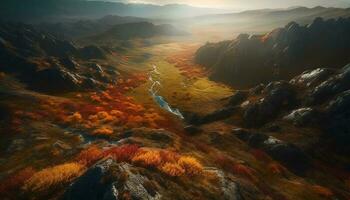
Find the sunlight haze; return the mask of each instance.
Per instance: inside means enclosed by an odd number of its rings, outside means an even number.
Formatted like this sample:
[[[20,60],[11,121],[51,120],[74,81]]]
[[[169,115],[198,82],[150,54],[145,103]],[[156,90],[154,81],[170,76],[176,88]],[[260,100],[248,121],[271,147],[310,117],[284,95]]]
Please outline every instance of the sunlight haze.
[[[210,0],[125,0],[119,2],[138,3],[144,3],[159,4],[163,5],[168,4],[186,4],[194,6],[205,7],[225,8],[236,9],[250,9],[273,8],[283,8],[297,6],[303,6],[312,7],[316,6],[335,7],[350,7],[350,0],[311,0],[307,1],[299,0],[288,0],[284,1],[278,0],[223,0],[214,0],[216,1]],[[114,0],[109,0],[112,1]]]

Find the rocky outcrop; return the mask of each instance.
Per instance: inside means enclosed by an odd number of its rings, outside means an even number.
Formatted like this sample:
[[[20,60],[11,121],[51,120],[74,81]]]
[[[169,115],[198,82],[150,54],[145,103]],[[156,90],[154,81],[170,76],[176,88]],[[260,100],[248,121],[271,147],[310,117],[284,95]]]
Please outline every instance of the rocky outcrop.
[[[350,62],[350,57],[348,53],[350,49],[350,40],[348,36],[350,33],[350,18],[342,19],[344,18],[324,20],[320,18],[316,18],[312,23],[307,26],[302,26],[294,22],[289,23],[285,27],[276,29],[265,35],[257,35],[249,36],[243,33],[234,40],[217,43],[209,43],[203,46],[196,51],[195,61],[200,64],[212,70],[211,79],[221,81],[236,86],[248,87],[262,82],[266,83],[278,79],[282,79],[287,80],[296,75],[306,70],[320,67],[339,68]],[[330,70],[325,70],[321,72],[314,71],[312,74],[304,74],[302,79],[313,79],[312,76],[327,76]]]
[[[94,62],[87,64],[83,59],[101,59],[105,58],[106,52],[97,46],[90,46],[79,48],[72,42],[60,39],[48,33],[36,30],[33,26],[21,24],[7,23],[0,23],[0,71],[6,72],[13,75],[28,86],[28,88],[38,91],[51,93],[56,92],[61,92],[79,90],[94,90],[104,88],[109,83],[113,83],[116,79],[116,74],[111,74],[116,71],[111,69],[105,73],[101,66]]]
[[[150,191],[145,184],[150,181],[147,177],[137,173],[137,169],[131,165],[126,163],[115,163],[112,159],[108,159],[97,164],[76,180],[66,191],[63,198],[65,200],[78,200],[82,199],[89,200],[111,200],[120,199],[126,195],[130,196],[131,199],[150,200],[156,200],[161,199],[161,195],[156,191]]]
[[[350,152],[349,143],[350,145],[350,123],[349,125],[350,119],[350,90],[347,90],[331,100],[328,104],[325,110],[327,114],[327,122],[328,122],[326,126],[327,132],[329,133],[329,137],[334,138],[335,138],[341,149]]]
[[[232,132],[238,138],[247,143],[250,147],[261,149],[268,153],[272,158],[280,162],[290,170],[296,174],[303,175],[311,166],[311,162],[309,156],[299,148],[293,144],[282,141],[271,136],[266,135],[262,133],[257,133],[244,129],[233,129]]]
[[[260,126],[269,121],[273,119],[282,111],[291,107],[296,104],[296,92],[292,85],[291,85],[286,82],[272,82],[266,86],[264,92],[266,95],[259,101],[255,103],[248,105],[244,112],[243,118],[247,126],[253,127]]]

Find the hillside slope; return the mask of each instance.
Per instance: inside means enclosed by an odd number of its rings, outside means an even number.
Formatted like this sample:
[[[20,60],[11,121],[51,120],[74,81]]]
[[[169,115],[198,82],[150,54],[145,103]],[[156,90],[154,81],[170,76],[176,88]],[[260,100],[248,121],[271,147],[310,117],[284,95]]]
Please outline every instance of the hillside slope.
[[[285,27],[276,29],[265,35],[253,35],[241,34],[235,40],[216,43],[209,43],[198,49],[195,59],[197,63],[207,67],[212,71],[212,79],[224,82],[232,85],[241,87],[250,86],[263,82],[267,82],[272,80],[287,79],[305,70],[320,67],[338,68],[343,66],[350,61],[350,41],[348,36],[350,33],[350,18],[344,19],[344,18],[324,20],[321,18],[316,18],[312,23],[306,26],[302,26],[294,22],[289,23]]]

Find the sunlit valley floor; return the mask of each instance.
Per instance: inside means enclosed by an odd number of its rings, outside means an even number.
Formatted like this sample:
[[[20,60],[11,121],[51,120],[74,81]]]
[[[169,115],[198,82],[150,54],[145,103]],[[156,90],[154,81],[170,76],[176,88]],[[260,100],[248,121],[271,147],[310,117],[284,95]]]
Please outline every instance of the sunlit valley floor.
[[[349,162],[349,157],[328,152],[328,146],[314,151],[308,151],[321,143],[312,139],[321,135],[321,131],[314,127],[299,127],[282,120],[277,120],[267,126],[242,129],[244,120],[241,111],[228,105],[247,100],[254,103],[265,98],[265,94],[246,89],[242,90],[246,98],[234,96],[238,89],[209,79],[210,70],[194,63],[194,57],[197,50],[203,43],[173,39],[169,40],[161,38],[148,41],[140,40],[132,40],[129,48],[117,49],[119,43],[107,42],[101,45],[110,45],[104,58],[76,59],[76,69],[68,70],[81,75],[76,78],[89,77],[90,70],[94,77],[108,77],[105,86],[97,90],[56,91],[50,92],[37,90],[38,87],[45,86],[45,80],[29,87],[10,71],[2,72],[0,76],[0,121],[0,189],[1,199],[142,199],[218,199],[239,200],[258,199],[293,200],[334,199],[347,200],[350,196],[350,175],[345,167]],[[153,83],[150,79],[152,71],[156,68],[157,74],[157,95],[167,102],[172,109],[179,109],[185,120],[160,106],[150,92]],[[272,156],[261,146],[282,142],[282,141],[297,145],[280,158]],[[292,156],[295,163],[285,162],[283,156]],[[42,67],[53,61],[37,60]],[[270,86],[285,89],[284,83]],[[249,134],[256,136],[248,141]],[[298,149],[309,152],[307,156]],[[78,85],[86,79],[77,80]],[[302,99],[303,92],[297,98]],[[90,41],[83,41],[84,46]]]

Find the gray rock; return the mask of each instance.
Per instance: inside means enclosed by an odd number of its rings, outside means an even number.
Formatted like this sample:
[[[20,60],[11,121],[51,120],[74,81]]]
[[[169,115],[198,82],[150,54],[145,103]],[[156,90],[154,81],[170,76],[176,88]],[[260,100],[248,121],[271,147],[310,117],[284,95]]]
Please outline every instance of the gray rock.
[[[64,200],[114,200],[122,198],[119,195],[126,193],[130,194],[132,199],[147,200],[157,200],[161,199],[161,195],[156,191],[151,194],[144,186],[145,182],[149,181],[149,179],[142,175],[138,174],[132,165],[125,163],[117,163],[111,159],[106,160],[102,161],[91,168],[84,174],[75,181],[66,191],[63,197]]]
[[[224,172],[218,169],[214,168],[206,171],[214,172],[217,176],[219,180],[220,187],[223,194],[222,199],[227,200],[243,200],[243,198],[240,189],[240,184],[227,176],[226,176]]]
[[[345,68],[341,73],[331,77],[314,88],[308,95],[306,103],[309,105],[318,104],[319,104],[327,100],[333,96],[342,92],[350,89],[350,70],[345,70],[348,68]]]
[[[258,127],[270,121],[274,118],[284,109],[286,109],[296,104],[296,93],[289,83],[283,82],[272,82],[266,86],[264,93],[266,93],[265,98],[262,98],[258,103],[248,105],[245,110],[243,116],[244,122],[246,126],[251,127]]]
[[[320,114],[319,114],[313,109],[309,107],[305,107],[307,108],[301,108],[294,110],[284,117],[282,118],[285,120],[293,122],[296,125],[300,126],[304,126],[309,124],[318,122],[320,119]]]
[[[290,83],[295,84],[300,84],[305,86],[308,87],[312,86],[326,80],[328,78],[333,74],[334,74],[334,70],[325,68],[317,68],[317,69],[305,71],[300,75],[294,78],[290,81]]]

